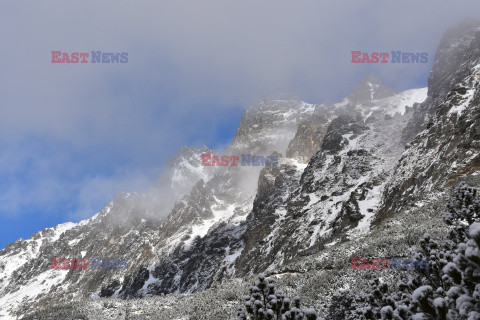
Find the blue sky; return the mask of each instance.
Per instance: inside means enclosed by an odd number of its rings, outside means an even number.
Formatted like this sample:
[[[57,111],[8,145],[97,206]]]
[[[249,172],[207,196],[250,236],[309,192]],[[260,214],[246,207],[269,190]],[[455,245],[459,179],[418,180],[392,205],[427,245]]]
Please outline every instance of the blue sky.
[[[83,1],[79,3],[60,1],[22,1],[2,2],[0,13],[0,41],[4,45],[0,53],[0,249],[21,237],[26,238],[36,231],[67,221],[78,221],[94,215],[119,191],[142,191],[159,178],[162,168],[173,154],[184,145],[207,146],[221,150],[232,139],[244,109],[256,101],[274,93],[290,93],[309,103],[334,102],[347,95],[351,87],[367,73],[375,73],[384,84],[398,91],[426,86],[436,47],[446,29],[480,9],[478,1],[448,1],[436,0],[392,2],[368,1],[277,1],[273,4],[254,1],[205,1]],[[352,50],[429,52],[428,64],[373,65],[350,63]],[[67,52],[128,52],[129,61],[125,64],[51,64],[51,50]]]

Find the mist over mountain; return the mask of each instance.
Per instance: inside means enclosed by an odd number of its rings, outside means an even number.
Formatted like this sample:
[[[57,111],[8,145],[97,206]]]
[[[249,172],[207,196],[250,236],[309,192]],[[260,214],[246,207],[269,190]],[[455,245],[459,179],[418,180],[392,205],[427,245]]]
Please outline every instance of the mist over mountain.
[[[387,257],[408,255],[414,242],[427,230],[436,236],[445,230],[438,210],[445,196],[462,180],[479,187],[480,147],[480,25],[473,21],[468,21],[447,31],[438,48],[427,87],[398,92],[383,85],[375,75],[369,73],[351,89],[348,96],[335,103],[307,103],[288,96],[271,97],[249,107],[242,116],[234,138],[224,150],[213,150],[205,146],[199,148],[185,146],[172,157],[165,172],[146,193],[119,193],[99,212],[80,223],[66,223],[39,231],[27,239],[20,239],[0,250],[0,318],[56,319],[73,315],[86,319],[225,319],[234,313],[255,274],[264,272],[274,277],[287,293],[299,292],[308,306],[313,306],[325,317],[333,295],[346,288],[359,289],[368,281],[350,269],[350,256],[380,256]],[[202,166],[201,154],[240,156],[244,154],[279,157],[278,166]],[[67,259],[91,259],[97,257],[128,260],[128,268],[52,270],[52,256]],[[394,276],[386,271],[385,281]]]

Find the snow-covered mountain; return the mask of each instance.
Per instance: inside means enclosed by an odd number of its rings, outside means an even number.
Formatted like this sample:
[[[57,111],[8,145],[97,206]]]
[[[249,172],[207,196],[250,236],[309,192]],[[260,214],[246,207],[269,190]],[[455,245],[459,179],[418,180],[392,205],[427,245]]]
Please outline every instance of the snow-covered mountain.
[[[89,304],[101,298],[142,298],[167,294],[195,293],[196,297],[221,287],[233,279],[245,279],[258,272],[291,276],[304,282],[319,275],[315,266],[328,256],[342,257],[360,248],[359,241],[380,244],[383,228],[390,228],[391,219],[408,216],[414,206],[436,198],[452,183],[478,175],[480,138],[479,128],[480,28],[470,21],[448,31],[438,49],[428,87],[397,93],[385,86],[373,75],[368,75],[353,87],[349,96],[334,104],[310,104],[287,97],[276,97],[262,101],[248,108],[242,117],[234,138],[223,154],[279,155],[279,165],[271,167],[201,167],[201,153],[220,154],[204,146],[200,148],[184,147],[172,158],[165,173],[147,194],[120,193],[100,212],[88,220],[64,224],[38,232],[26,240],[20,239],[0,251],[0,315],[6,319],[27,315],[35,311],[45,314],[64,308],[72,301],[84,301]],[[51,256],[67,258],[96,258],[129,259],[128,269],[51,270]],[[338,275],[332,282],[334,288],[349,285],[348,274]],[[403,226],[397,222],[391,230],[402,231]],[[183,294],[164,299],[183,299]]]

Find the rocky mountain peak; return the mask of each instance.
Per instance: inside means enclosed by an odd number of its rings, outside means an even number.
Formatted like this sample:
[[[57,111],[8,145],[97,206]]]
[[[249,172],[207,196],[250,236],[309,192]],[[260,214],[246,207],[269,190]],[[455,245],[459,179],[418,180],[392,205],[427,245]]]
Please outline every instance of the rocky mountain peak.
[[[408,143],[420,132],[425,128],[432,116],[434,116],[453,87],[467,77],[471,73],[471,69],[477,64],[480,57],[480,22],[476,20],[466,20],[458,25],[449,29],[443,37],[437,49],[433,66],[428,79],[428,97],[415,112],[409,124],[403,133],[403,139],[404,143]]]
[[[310,117],[313,113],[315,109],[315,105],[310,104],[281,96],[276,98],[262,101],[248,108],[242,116],[234,138],[232,142],[225,152],[230,153],[235,153],[268,154],[275,151],[285,154],[290,141],[294,136],[300,122]]]
[[[349,96],[349,100],[354,104],[358,104],[380,99],[388,97],[395,95],[395,91],[392,89],[383,85],[377,77],[373,74],[367,74],[363,79],[356,83],[350,92]]]
[[[468,75],[470,69],[480,56],[480,21],[476,20],[465,20],[457,26],[450,28],[443,37],[436,53],[433,67],[428,80],[429,88],[429,96],[433,98],[444,98],[446,94],[450,91],[455,84]]]

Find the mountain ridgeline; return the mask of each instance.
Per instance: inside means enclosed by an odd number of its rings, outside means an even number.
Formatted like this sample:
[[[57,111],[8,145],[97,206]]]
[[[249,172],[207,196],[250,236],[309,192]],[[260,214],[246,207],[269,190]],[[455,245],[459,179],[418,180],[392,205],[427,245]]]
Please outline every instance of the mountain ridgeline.
[[[462,180],[475,183],[480,167],[480,25],[475,22],[465,22],[446,33],[438,48],[427,88],[413,89],[398,93],[385,86],[371,73],[353,87],[349,95],[337,103],[309,104],[293,98],[278,96],[260,102],[245,110],[234,138],[223,154],[279,155],[279,165],[269,167],[245,166],[208,167],[201,165],[201,153],[220,154],[204,146],[200,148],[184,147],[172,159],[164,174],[146,194],[120,193],[101,211],[88,220],[63,224],[37,232],[28,239],[20,239],[0,251],[0,317],[7,319],[25,316],[34,319],[63,310],[83,310],[85,319],[96,318],[87,314],[89,309],[96,310],[105,320],[107,307],[92,307],[99,301],[109,301],[115,310],[125,309],[121,316],[111,313],[111,317],[147,319],[146,311],[133,312],[132,301],[150,301],[145,297],[158,297],[160,304],[169,306],[155,311],[159,319],[220,319],[211,313],[226,307],[212,304],[211,310],[189,309],[178,311],[174,305],[180,303],[184,293],[202,300],[207,294],[217,295],[231,281],[249,282],[255,274],[265,272],[301,291],[306,302],[322,312],[331,296],[345,286],[361,286],[361,282],[349,269],[350,254],[376,249],[378,254],[388,255],[391,250],[409,250],[400,244],[407,237],[404,227],[412,224],[412,230],[442,229],[441,214],[415,211],[429,203],[434,208],[450,188]],[[128,269],[56,270],[51,268],[51,257],[88,258],[99,257],[128,260]],[[240,295],[225,299],[233,311]],[[328,287],[314,290],[323,277],[329,281]],[[431,219],[417,219],[427,213]]]

